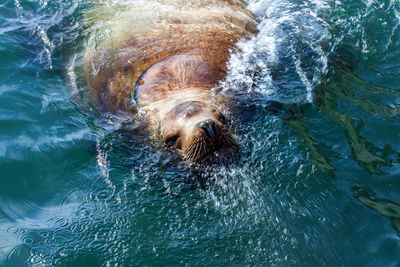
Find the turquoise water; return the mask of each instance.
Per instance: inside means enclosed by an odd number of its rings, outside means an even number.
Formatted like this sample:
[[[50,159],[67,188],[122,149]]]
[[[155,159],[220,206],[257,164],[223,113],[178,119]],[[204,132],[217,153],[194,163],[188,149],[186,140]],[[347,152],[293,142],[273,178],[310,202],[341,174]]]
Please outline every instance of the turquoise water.
[[[241,52],[232,56],[229,75],[222,86],[246,93],[247,103],[239,114],[232,112],[230,116],[235,122],[235,131],[242,148],[240,161],[232,166],[199,167],[190,165],[140,131],[140,124],[125,114],[98,114],[85,97],[86,87],[79,63],[88,33],[84,16],[90,8],[88,1],[2,0],[0,7],[0,266],[54,265],[58,266],[145,265],[261,265],[265,266],[316,265],[400,266],[400,49],[400,3],[396,1],[262,0],[249,2],[249,8],[260,18],[259,35],[250,41],[240,43]],[[267,113],[265,103],[271,99],[298,106],[302,109],[295,120]]]

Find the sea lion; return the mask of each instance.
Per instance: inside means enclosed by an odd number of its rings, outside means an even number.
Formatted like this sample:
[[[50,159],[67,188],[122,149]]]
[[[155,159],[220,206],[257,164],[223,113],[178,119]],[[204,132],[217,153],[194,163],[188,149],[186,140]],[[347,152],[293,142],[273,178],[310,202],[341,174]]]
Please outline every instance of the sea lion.
[[[248,39],[256,33],[257,18],[247,9],[243,0],[155,0],[153,1],[130,1],[124,4],[116,4],[112,1],[105,5],[96,6],[92,17],[88,16],[89,21],[95,20],[89,29],[92,33],[85,54],[85,71],[88,85],[97,104],[109,111],[123,110],[130,112],[133,106],[140,107],[151,121],[159,125],[160,136],[164,143],[179,150],[191,161],[217,161],[238,150],[238,146],[232,134],[227,129],[227,120],[218,107],[212,89],[218,87],[220,81],[226,76],[227,66],[231,53],[237,50],[236,43],[242,39]]]

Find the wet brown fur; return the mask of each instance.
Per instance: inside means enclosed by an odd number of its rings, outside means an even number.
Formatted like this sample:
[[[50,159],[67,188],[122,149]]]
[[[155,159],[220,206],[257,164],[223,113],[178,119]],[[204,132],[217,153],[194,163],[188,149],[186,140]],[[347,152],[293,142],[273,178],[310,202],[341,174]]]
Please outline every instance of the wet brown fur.
[[[238,147],[235,140],[228,132],[222,114],[212,106],[210,89],[216,87],[226,74],[228,61],[231,53],[236,51],[236,44],[239,40],[251,37],[256,31],[256,20],[252,14],[246,10],[244,2],[240,0],[208,0],[174,1],[163,0],[160,2],[172,2],[182,13],[177,12],[168,17],[166,25],[149,24],[150,26],[141,32],[125,36],[121,39],[103,43],[95,52],[87,53],[85,63],[88,85],[94,95],[94,101],[109,111],[123,110],[130,111],[132,107],[132,94],[140,107],[145,107],[152,120],[159,120],[161,135],[166,144],[171,137],[179,136],[172,146],[181,150],[188,159],[195,161],[208,160],[212,157],[223,158],[224,153],[233,153]],[[197,124],[212,119],[218,129],[218,135],[212,140],[205,138],[206,134]],[[189,108],[176,117],[167,114],[183,103],[193,103],[201,100],[196,112]],[[185,17],[185,12],[191,12],[199,10],[195,18]]]
[[[222,14],[215,12],[206,12],[197,15],[206,17],[196,19],[203,22],[199,24],[193,24],[178,17],[170,19],[169,23],[163,26],[155,26],[138,35],[126,36],[121,40],[114,41],[112,46],[106,44],[99,48],[93,53],[86,55],[85,66],[88,85],[95,97],[95,102],[110,111],[121,110],[131,110],[131,92],[135,92],[135,85],[143,73],[156,63],[164,62],[164,66],[158,66],[163,71],[153,72],[152,83],[147,83],[148,77],[144,80],[144,85],[139,87],[136,97],[139,101],[139,105],[143,106],[168,96],[169,91],[192,87],[200,88],[207,90],[217,85],[219,81],[226,76],[226,65],[231,53],[236,50],[235,44],[241,39],[250,37],[256,30],[256,19],[250,12],[246,10],[244,2],[240,0],[225,1],[221,0],[196,1],[195,9],[207,7],[214,9],[228,8],[229,12]],[[182,68],[186,70],[184,76],[176,76],[177,68]],[[183,5],[182,13],[185,7],[188,3],[178,1],[178,5]],[[104,65],[105,60],[110,61]]]

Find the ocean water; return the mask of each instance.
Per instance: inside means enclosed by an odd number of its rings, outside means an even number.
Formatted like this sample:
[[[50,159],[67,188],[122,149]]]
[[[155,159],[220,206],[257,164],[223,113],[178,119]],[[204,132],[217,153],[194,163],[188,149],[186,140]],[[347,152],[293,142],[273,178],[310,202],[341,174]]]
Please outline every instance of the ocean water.
[[[129,266],[186,265],[191,266],[224,265],[255,266],[400,266],[400,2],[392,0],[249,0],[249,8],[260,19],[259,34],[250,40],[239,42],[240,52],[232,55],[228,76],[221,84],[225,89],[244,91],[247,101],[240,114],[231,113],[235,132],[241,145],[240,161],[230,166],[193,166],[181,160],[178,153],[170,151],[140,131],[140,124],[126,114],[99,114],[85,97],[86,87],[80,63],[88,35],[85,18],[91,7],[90,1],[2,0],[0,7],[0,266]],[[265,107],[268,100],[276,100],[299,108],[295,118],[270,114]]]

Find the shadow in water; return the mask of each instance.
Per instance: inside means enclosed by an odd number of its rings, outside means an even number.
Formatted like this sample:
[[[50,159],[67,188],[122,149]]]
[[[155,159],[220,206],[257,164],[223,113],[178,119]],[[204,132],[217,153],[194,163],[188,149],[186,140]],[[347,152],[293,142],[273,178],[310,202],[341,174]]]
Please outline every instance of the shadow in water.
[[[394,202],[389,200],[376,197],[374,193],[370,189],[363,187],[353,187],[352,190],[355,198],[357,199],[369,208],[378,212],[383,216],[389,220],[393,228],[397,233],[400,238],[400,205]]]
[[[367,119],[371,117],[380,117],[386,120],[396,117],[399,110],[383,102],[382,95],[391,95],[397,98],[398,92],[388,89],[376,86],[365,82],[357,76],[356,71],[357,66],[360,61],[347,47],[341,47],[329,56],[329,63],[330,69],[322,81],[316,88],[314,92],[314,107],[306,109],[306,115],[298,121],[291,121],[290,125],[294,128],[299,138],[306,147],[312,161],[316,163],[320,168],[326,171],[333,170],[329,162],[331,157],[326,157],[319,151],[323,150],[321,142],[311,137],[309,131],[315,130],[305,126],[312,117],[319,117],[320,123],[326,126],[317,126],[319,127],[328,130],[324,133],[328,134],[332,131],[339,130],[338,134],[343,133],[352,152],[353,159],[370,172],[380,174],[382,166],[389,165],[395,161],[389,157],[393,154],[395,159],[399,153],[393,150],[389,143],[383,147],[379,147],[375,144],[367,140],[365,134],[361,133]],[[325,118],[318,114],[318,111],[322,111]],[[331,120],[333,124],[329,122],[321,122],[321,120]],[[331,129],[327,129],[328,124],[330,124]]]

